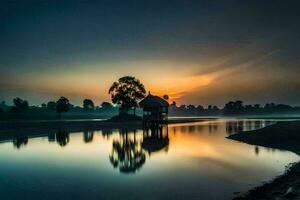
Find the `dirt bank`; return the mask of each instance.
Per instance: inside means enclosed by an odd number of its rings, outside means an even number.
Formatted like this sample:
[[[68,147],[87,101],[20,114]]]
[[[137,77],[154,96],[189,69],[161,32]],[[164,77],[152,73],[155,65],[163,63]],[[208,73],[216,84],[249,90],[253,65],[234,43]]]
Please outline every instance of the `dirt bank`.
[[[276,124],[257,130],[238,133],[230,136],[227,138],[239,141],[254,145],[280,149],[284,150],[288,150],[300,155],[300,121],[291,121],[287,122],[279,122]],[[293,163],[287,170],[284,174],[276,178],[272,181],[263,185],[258,187],[251,190],[246,194],[235,198],[236,200],[239,199],[263,200],[274,199],[278,200],[283,199],[300,199],[300,163]]]

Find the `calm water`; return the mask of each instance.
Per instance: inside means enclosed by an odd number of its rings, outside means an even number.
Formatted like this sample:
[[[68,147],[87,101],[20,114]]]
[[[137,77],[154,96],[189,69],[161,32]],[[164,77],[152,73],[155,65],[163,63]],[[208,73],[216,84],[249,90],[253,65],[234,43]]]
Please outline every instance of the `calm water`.
[[[167,199],[229,199],[233,197],[235,192],[244,192],[253,187],[271,179],[282,173],[288,163],[298,161],[299,157],[293,153],[289,152],[253,146],[226,139],[227,135],[238,131],[260,128],[273,122],[262,120],[258,121],[252,120],[243,121],[229,120],[214,120],[204,122],[170,125],[161,131],[123,130],[112,129],[69,133],[61,130],[56,132],[42,132],[37,136],[31,133],[28,138],[14,133],[11,137],[1,136],[0,151],[0,199],[8,200],[13,199],[73,199]]]

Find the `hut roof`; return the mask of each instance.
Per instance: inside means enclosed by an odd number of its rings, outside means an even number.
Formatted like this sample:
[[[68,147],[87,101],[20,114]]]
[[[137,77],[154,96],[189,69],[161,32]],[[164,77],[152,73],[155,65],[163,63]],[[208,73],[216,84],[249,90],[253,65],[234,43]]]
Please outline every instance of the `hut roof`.
[[[152,95],[149,93],[147,97],[146,97],[141,101],[139,103],[140,107],[155,107],[159,106],[164,107],[168,107],[169,105],[169,103],[167,101],[160,97]]]

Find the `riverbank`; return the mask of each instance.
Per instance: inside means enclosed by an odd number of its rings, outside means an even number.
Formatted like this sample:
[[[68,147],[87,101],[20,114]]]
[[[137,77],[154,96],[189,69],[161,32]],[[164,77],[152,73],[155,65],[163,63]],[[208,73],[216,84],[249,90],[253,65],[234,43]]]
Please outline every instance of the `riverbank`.
[[[238,133],[230,136],[227,138],[250,144],[262,146],[272,148],[291,151],[299,155],[300,155],[300,121],[290,121],[288,122],[279,122],[273,125],[257,130],[250,131]],[[294,164],[290,166],[284,174],[276,178],[271,182],[258,187],[251,190],[243,196],[239,196],[235,198],[236,200],[241,199],[246,200],[250,200],[286,199],[295,199],[300,197],[300,162]]]
[[[131,121],[113,122],[108,120],[88,119],[77,119],[75,120],[0,120],[0,133],[20,131],[25,132],[47,130],[58,130],[62,129],[68,131],[76,131],[91,130],[95,130],[104,128],[115,129],[142,129],[142,120]],[[202,121],[216,119],[214,118],[178,118],[174,119],[169,119],[165,124],[186,123],[197,122]]]

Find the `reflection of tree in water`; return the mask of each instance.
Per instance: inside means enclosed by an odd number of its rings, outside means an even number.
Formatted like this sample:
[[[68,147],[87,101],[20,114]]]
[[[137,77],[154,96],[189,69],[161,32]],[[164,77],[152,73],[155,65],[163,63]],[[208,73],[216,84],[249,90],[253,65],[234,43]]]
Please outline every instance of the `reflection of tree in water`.
[[[258,157],[259,154],[259,150],[260,151],[258,146],[255,146],[255,153]]]
[[[159,126],[159,127],[148,129],[144,130],[143,135],[143,137],[142,148],[148,152],[149,154],[149,155],[154,152],[157,152],[163,150],[167,152],[169,147],[169,146],[168,127]]]
[[[93,141],[94,131],[84,131],[83,134],[83,141],[86,143],[92,142]]]
[[[195,131],[195,126],[188,126],[188,133],[194,133]]]
[[[56,140],[59,145],[62,146],[62,147],[67,145],[69,141],[69,133],[65,131],[58,131],[56,134]]]
[[[110,137],[113,133],[113,129],[103,129],[102,132],[102,136],[107,139],[111,138]]]
[[[142,167],[145,162],[146,158],[145,154],[140,147],[136,141],[134,132],[134,139],[128,137],[128,132],[122,133],[124,131],[120,131],[120,137],[121,135],[120,140],[114,140],[113,142],[111,155],[110,153],[109,157],[110,161],[115,168],[119,168],[120,172],[127,173],[133,173],[135,172]]]
[[[254,128],[257,129],[262,128],[262,121],[255,121],[254,124]]]
[[[250,120],[242,121],[244,120],[240,120],[238,121],[227,121],[226,124],[226,131],[228,135],[234,134],[238,132],[244,131],[248,131],[256,129],[259,129],[270,125],[275,123],[273,121],[257,120]]]
[[[265,124],[263,120],[251,121],[246,121],[241,120],[237,121],[227,121],[226,124],[226,131],[228,135],[230,135],[243,131],[248,131],[261,128],[268,124]]]
[[[26,136],[17,136],[17,137],[13,139],[13,146],[17,148],[18,149],[19,149],[23,146],[27,145],[28,143],[28,137]]]
[[[218,124],[214,123],[215,122],[211,122],[208,124],[209,132],[209,133],[216,132],[218,128]]]
[[[227,121],[226,124],[226,132],[229,136],[230,135],[243,131],[244,127],[244,125],[243,121]]]

